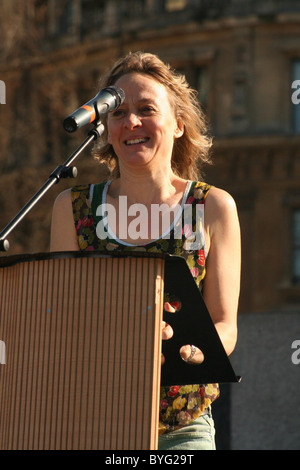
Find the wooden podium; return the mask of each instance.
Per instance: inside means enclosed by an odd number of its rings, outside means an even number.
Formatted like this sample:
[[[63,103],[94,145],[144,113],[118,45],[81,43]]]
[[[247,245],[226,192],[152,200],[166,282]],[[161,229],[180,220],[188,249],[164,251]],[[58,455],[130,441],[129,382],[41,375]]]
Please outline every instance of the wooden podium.
[[[169,281],[178,259],[135,253],[119,256],[105,256],[95,253],[60,253],[8,256],[0,259],[0,449],[48,449],[151,450],[157,448],[159,393],[161,381],[173,380],[174,372],[161,377],[161,337],[161,328],[165,283],[166,258],[168,262]],[[222,370],[222,381],[237,381],[221,346],[215,368]],[[195,366],[187,365],[180,359],[187,372],[183,380],[196,379],[185,383],[203,383],[195,374]],[[191,277],[189,285],[196,288]],[[192,339],[188,344],[200,344]],[[215,337],[218,350],[220,341]],[[205,359],[210,370],[210,361]]]

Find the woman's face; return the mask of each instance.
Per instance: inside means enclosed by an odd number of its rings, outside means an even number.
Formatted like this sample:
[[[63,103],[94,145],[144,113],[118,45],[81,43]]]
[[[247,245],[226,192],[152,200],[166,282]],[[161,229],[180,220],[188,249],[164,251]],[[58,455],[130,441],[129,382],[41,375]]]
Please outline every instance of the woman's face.
[[[125,91],[125,100],[119,108],[108,115],[108,142],[112,145],[119,160],[120,170],[123,166],[127,167],[142,168],[148,165],[170,165],[172,154],[174,139],[180,137],[183,133],[183,124],[176,120],[167,90],[162,84],[146,75],[135,73],[123,75],[115,84]]]

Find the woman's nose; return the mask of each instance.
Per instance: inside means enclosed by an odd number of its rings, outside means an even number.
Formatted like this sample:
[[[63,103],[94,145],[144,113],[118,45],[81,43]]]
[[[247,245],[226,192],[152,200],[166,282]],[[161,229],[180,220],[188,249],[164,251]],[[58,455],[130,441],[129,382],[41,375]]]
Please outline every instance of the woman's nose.
[[[126,124],[129,128],[133,128],[141,126],[142,124],[141,120],[138,114],[134,112],[131,112],[127,114],[126,119]]]

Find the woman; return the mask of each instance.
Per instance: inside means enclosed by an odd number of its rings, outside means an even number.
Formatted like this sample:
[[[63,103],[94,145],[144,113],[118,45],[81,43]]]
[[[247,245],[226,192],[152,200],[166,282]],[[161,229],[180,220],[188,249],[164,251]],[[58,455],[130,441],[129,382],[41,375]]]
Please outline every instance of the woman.
[[[102,87],[116,85],[125,91],[125,99],[119,108],[108,114],[104,132],[94,154],[102,163],[106,161],[111,173],[108,181],[95,185],[82,186],[65,191],[59,195],[54,205],[51,235],[51,251],[88,250],[98,250],[102,252],[138,250],[176,254],[185,258],[200,289],[224,347],[229,356],[233,350],[238,336],[236,323],[240,277],[240,234],[236,206],[231,196],[222,190],[202,182],[199,175],[200,164],[209,161],[210,140],[207,136],[205,123],[194,92],[188,85],[184,77],[176,73],[155,55],[140,52],[129,54],[117,62],[103,81]],[[159,440],[159,449],[214,449],[214,427],[209,405],[219,396],[218,384],[194,384],[181,387],[161,388],[161,402]],[[196,233],[197,243],[191,244],[191,239],[185,229],[181,231],[181,237],[175,236],[176,228],[183,221],[184,209],[188,206],[192,207],[192,232]],[[203,353],[192,345],[185,345],[180,352],[182,359],[195,363],[202,363]],[[163,340],[173,335],[170,326],[163,323]],[[166,210],[154,220],[152,209],[158,205]],[[140,210],[139,224],[133,223],[137,213],[129,210],[137,205]],[[166,310],[175,312],[176,306],[169,300],[165,305]],[[126,214],[122,212],[124,196],[129,209]],[[110,208],[105,214],[97,209],[103,204]],[[196,207],[204,209],[198,218]]]

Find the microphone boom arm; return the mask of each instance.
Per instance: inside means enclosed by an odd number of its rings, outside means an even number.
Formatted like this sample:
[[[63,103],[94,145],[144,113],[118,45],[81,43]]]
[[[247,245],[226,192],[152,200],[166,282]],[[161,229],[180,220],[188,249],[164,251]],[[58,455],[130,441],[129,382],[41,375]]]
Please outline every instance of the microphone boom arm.
[[[8,251],[10,246],[8,241],[6,238],[11,232],[23,219],[26,215],[46,193],[53,185],[58,183],[61,178],[74,177],[78,176],[76,167],[72,167],[71,164],[88,145],[102,135],[104,129],[103,125],[99,120],[83,142],[67,160],[63,164],[58,166],[50,175],[48,179],[40,189],[36,193],[25,205],[20,211],[9,223],[2,231],[0,234],[0,251]]]

